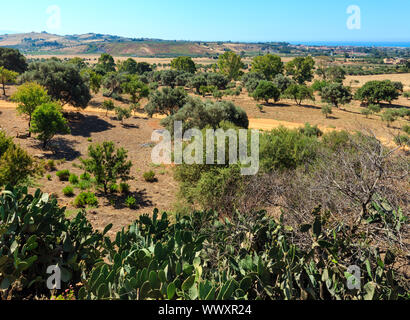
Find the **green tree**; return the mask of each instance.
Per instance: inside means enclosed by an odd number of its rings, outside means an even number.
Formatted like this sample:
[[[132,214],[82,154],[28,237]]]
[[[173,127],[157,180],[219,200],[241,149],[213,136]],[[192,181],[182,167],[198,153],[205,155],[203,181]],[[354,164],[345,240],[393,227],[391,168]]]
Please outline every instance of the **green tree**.
[[[108,112],[114,110],[115,108],[114,102],[111,100],[105,100],[102,105],[101,108],[105,110],[106,110],[106,116],[108,116]]]
[[[0,47],[0,67],[4,67],[6,69],[16,72],[20,74],[26,71],[28,66],[26,60],[26,59],[17,49],[7,48]]]
[[[208,83],[205,74],[199,73],[201,74],[197,74],[191,77],[188,84],[190,88],[191,88],[195,89],[197,94],[200,94],[200,89],[202,86],[206,86]]]
[[[5,96],[6,96],[6,92],[5,87],[6,84],[15,82],[18,75],[18,73],[7,69],[3,67],[0,66],[0,83],[2,84],[3,94]]]
[[[49,97],[46,89],[40,85],[34,82],[28,82],[18,87],[17,92],[11,97],[12,101],[18,103],[17,110],[19,114],[23,114],[27,115],[29,119],[28,125],[30,131],[31,124],[32,115],[36,108],[40,105],[50,102],[51,98]],[[29,137],[31,137],[31,131],[29,132]]]
[[[49,95],[55,100],[61,101],[61,105],[70,104],[78,108],[86,108],[91,98],[90,90],[77,68],[71,64],[50,60],[43,62],[35,62],[30,64],[27,72],[24,73],[21,78],[23,82],[36,82],[43,86],[47,89]]]
[[[270,54],[269,54],[262,56],[258,56],[253,59],[252,66],[252,72],[260,73],[264,75],[267,80],[273,80],[274,77],[279,74],[282,74],[284,69],[284,65],[279,56]]]
[[[103,186],[104,192],[107,195],[109,185],[116,183],[119,178],[124,182],[130,179],[130,170],[132,166],[132,162],[127,160],[128,157],[126,149],[120,148],[116,149],[113,142],[103,142],[103,144],[98,144],[89,146],[88,153],[88,159],[83,159],[81,160],[85,170],[94,176],[98,184]]]
[[[389,80],[380,81],[374,80],[375,81],[370,81],[365,84],[360,88],[358,90],[355,95],[355,99],[364,102],[371,104],[378,104],[382,101],[386,101],[390,103],[394,100],[398,98],[400,94],[395,85]]]
[[[338,66],[332,66],[327,69],[326,70],[326,80],[329,81],[333,82],[342,83],[345,78],[346,73],[344,69],[342,67]]]
[[[339,108],[339,105],[350,103],[352,99],[352,95],[350,91],[350,88],[346,87],[339,83],[332,83],[322,88],[322,89],[321,93],[320,93],[322,101],[331,104],[337,108]]]
[[[249,124],[248,116],[245,111],[238,107],[231,101],[225,101],[215,102],[207,100],[205,102],[198,98],[189,97],[185,105],[177,112],[171,116],[169,116],[161,121],[161,124],[169,130],[169,132],[173,132],[174,121],[182,121],[183,123],[184,130],[195,128],[202,129],[209,126],[215,129],[219,127],[220,123],[225,121],[233,124],[236,126],[243,128],[248,128]]]
[[[0,131],[0,186],[10,185],[15,186],[26,180],[30,176],[34,175],[35,172],[33,159],[29,156],[27,152],[18,145],[14,144],[13,140],[9,137],[6,136],[4,132]]]
[[[229,51],[219,56],[218,63],[218,67],[221,73],[228,77],[229,80],[237,80],[241,74],[241,69],[243,69],[244,65],[241,60],[241,57],[235,53],[231,51]]]
[[[146,84],[139,80],[140,79],[136,76],[132,76],[129,80],[122,85],[124,92],[130,94],[132,102],[135,104],[139,103],[141,99],[145,98],[149,96],[149,88]]]
[[[141,75],[147,72],[149,72],[153,71],[153,68],[149,63],[145,62],[141,62],[137,63],[137,74]]]
[[[177,78],[180,74],[180,72],[176,70],[163,70],[162,72],[161,70],[161,75],[160,77],[162,85],[172,87],[170,88],[175,88],[176,84],[176,80]]]
[[[114,93],[116,94],[121,93],[122,87],[122,86],[126,81],[126,75],[122,73],[116,72],[108,72],[103,78],[102,82],[102,86],[109,91],[108,95],[106,96],[111,97]]]
[[[387,123],[387,127],[390,127],[392,123],[396,121],[399,115],[397,111],[389,109],[390,110],[386,110],[381,116],[382,121],[386,122]]]
[[[131,110],[128,108],[116,107],[115,110],[116,115],[117,119],[122,123],[120,124],[124,124],[124,119],[127,119],[131,117]]]
[[[325,115],[326,118],[333,113],[332,110],[332,106],[328,105],[326,105],[322,107],[322,114]]]
[[[67,62],[72,64],[74,65],[80,70],[87,68],[87,66],[85,62],[84,63],[84,59],[77,57],[75,57],[71,59]]]
[[[185,104],[187,97],[186,91],[181,88],[174,88],[176,89],[168,88],[164,88],[161,90],[153,91],[149,96],[149,103],[145,107],[145,113],[146,111],[151,118],[155,114],[160,114],[169,116],[172,115],[180,109]]]
[[[176,70],[190,73],[194,74],[196,71],[196,67],[195,63],[192,59],[191,57],[186,56],[182,56],[176,58],[171,61],[171,67]]]
[[[294,80],[300,84],[303,84],[308,81],[312,80],[314,76],[313,71],[315,63],[312,57],[308,56],[309,57],[297,57],[292,60],[285,65],[285,69],[288,75],[292,76]]]
[[[260,81],[257,87],[253,93],[252,92],[252,97],[256,100],[258,101],[263,100],[267,103],[269,103],[269,100],[272,99],[276,102],[279,100],[280,96],[280,92],[278,88],[270,81],[263,80],[261,81]]]
[[[32,118],[32,124],[31,131],[38,134],[38,138],[43,144],[43,148],[45,148],[50,140],[57,134],[61,134],[61,135],[70,133],[70,128],[68,127],[66,119],[63,116],[60,110],[61,108],[58,104],[54,103],[46,103],[37,107],[33,113]]]
[[[291,84],[286,90],[285,89],[284,96],[291,99],[294,99],[296,103],[300,106],[302,104],[303,100],[305,100],[309,99],[313,101],[315,100],[315,98],[313,94],[313,89],[310,88],[305,85],[297,84],[293,83],[295,84]]]
[[[103,79],[102,75],[99,74],[93,71],[90,71],[89,76],[89,86],[91,91],[95,94],[97,94],[100,90],[102,83],[102,79]]]
[[[95,66],[95,72],[103,76],[108,73],[117,71],[116,70],[116,65],[112,56],[106,53],[103,53],[100,57],[97,64]]]
[[[128,58],[128,59],[118,64],[118,68],[119,72],[123,72],[128,73],[132,75],[134,75],[138,73],[138,66],[137,62],[133,59],[132,58]]]

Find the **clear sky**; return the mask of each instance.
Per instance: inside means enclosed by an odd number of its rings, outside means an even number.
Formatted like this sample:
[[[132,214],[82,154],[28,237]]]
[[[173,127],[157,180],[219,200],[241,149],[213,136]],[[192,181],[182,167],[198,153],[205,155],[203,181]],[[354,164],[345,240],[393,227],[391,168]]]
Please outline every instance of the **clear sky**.
[[[374,41],[410,41],[410,0],[243,0],[118,0],[114,1],[98,0],[21,0],[9,1],[3,0],[1,6],[0,31],[31,32],[45,31],[58,34],[78,34],[92,32],[139,38],[140,37],[176,40],[263,41]],[[347,9],[351,4],[360,7],[361,19],[360,29],[348,29],[347,24],[349,16]],[[60,8],[61,23],[54,23],[46,9],[55,4]]]

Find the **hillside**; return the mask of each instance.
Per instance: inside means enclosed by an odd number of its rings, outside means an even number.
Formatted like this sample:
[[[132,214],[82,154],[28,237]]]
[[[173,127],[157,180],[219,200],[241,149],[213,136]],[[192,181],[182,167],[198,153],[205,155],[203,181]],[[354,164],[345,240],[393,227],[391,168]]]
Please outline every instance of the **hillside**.
[[[39,33],[33,33],[13,34],[0,35],[0,47],[10,47],[18,49],[27,54],[68,54],[109,53],[115,55],[121,55],[145,57],[169,57],[181,55],[200,56],[212,56],[231,50],[239,53],[254,54],[289,46],[286,44],[279,43],[265,44],[259,44],[208,42],[174,41],[141,38],[137,39],[108,35],[90,33],[81,35],[68,35],[64,36],[51,34],[45,32]]]

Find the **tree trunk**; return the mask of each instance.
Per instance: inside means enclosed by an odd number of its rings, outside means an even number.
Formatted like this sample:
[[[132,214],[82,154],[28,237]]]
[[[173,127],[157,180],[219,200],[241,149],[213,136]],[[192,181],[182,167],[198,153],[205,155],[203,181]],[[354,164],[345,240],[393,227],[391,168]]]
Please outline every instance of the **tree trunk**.
[[[5,85],[4,81],[2,85],[3,89],[3,95],[6,96]]]
[[[31,119],[32,117],[30,113],[29,117],[29,121],[28,125],[29,129],[28,137],[31,138]]]

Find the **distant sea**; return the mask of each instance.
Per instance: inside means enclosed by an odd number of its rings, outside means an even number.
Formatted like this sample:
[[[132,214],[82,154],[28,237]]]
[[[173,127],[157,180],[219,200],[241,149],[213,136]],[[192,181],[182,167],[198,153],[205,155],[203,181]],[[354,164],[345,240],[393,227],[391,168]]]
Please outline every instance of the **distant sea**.
[[[349,46],[370,47],[401,47],[410,48],[410,41],[398,42],[353,42],[345,41],[347,42],[341,41],[327,41],[297,42],[293,42],[295,41],[289,43],[296,45],[299,44],[315,46]]]

